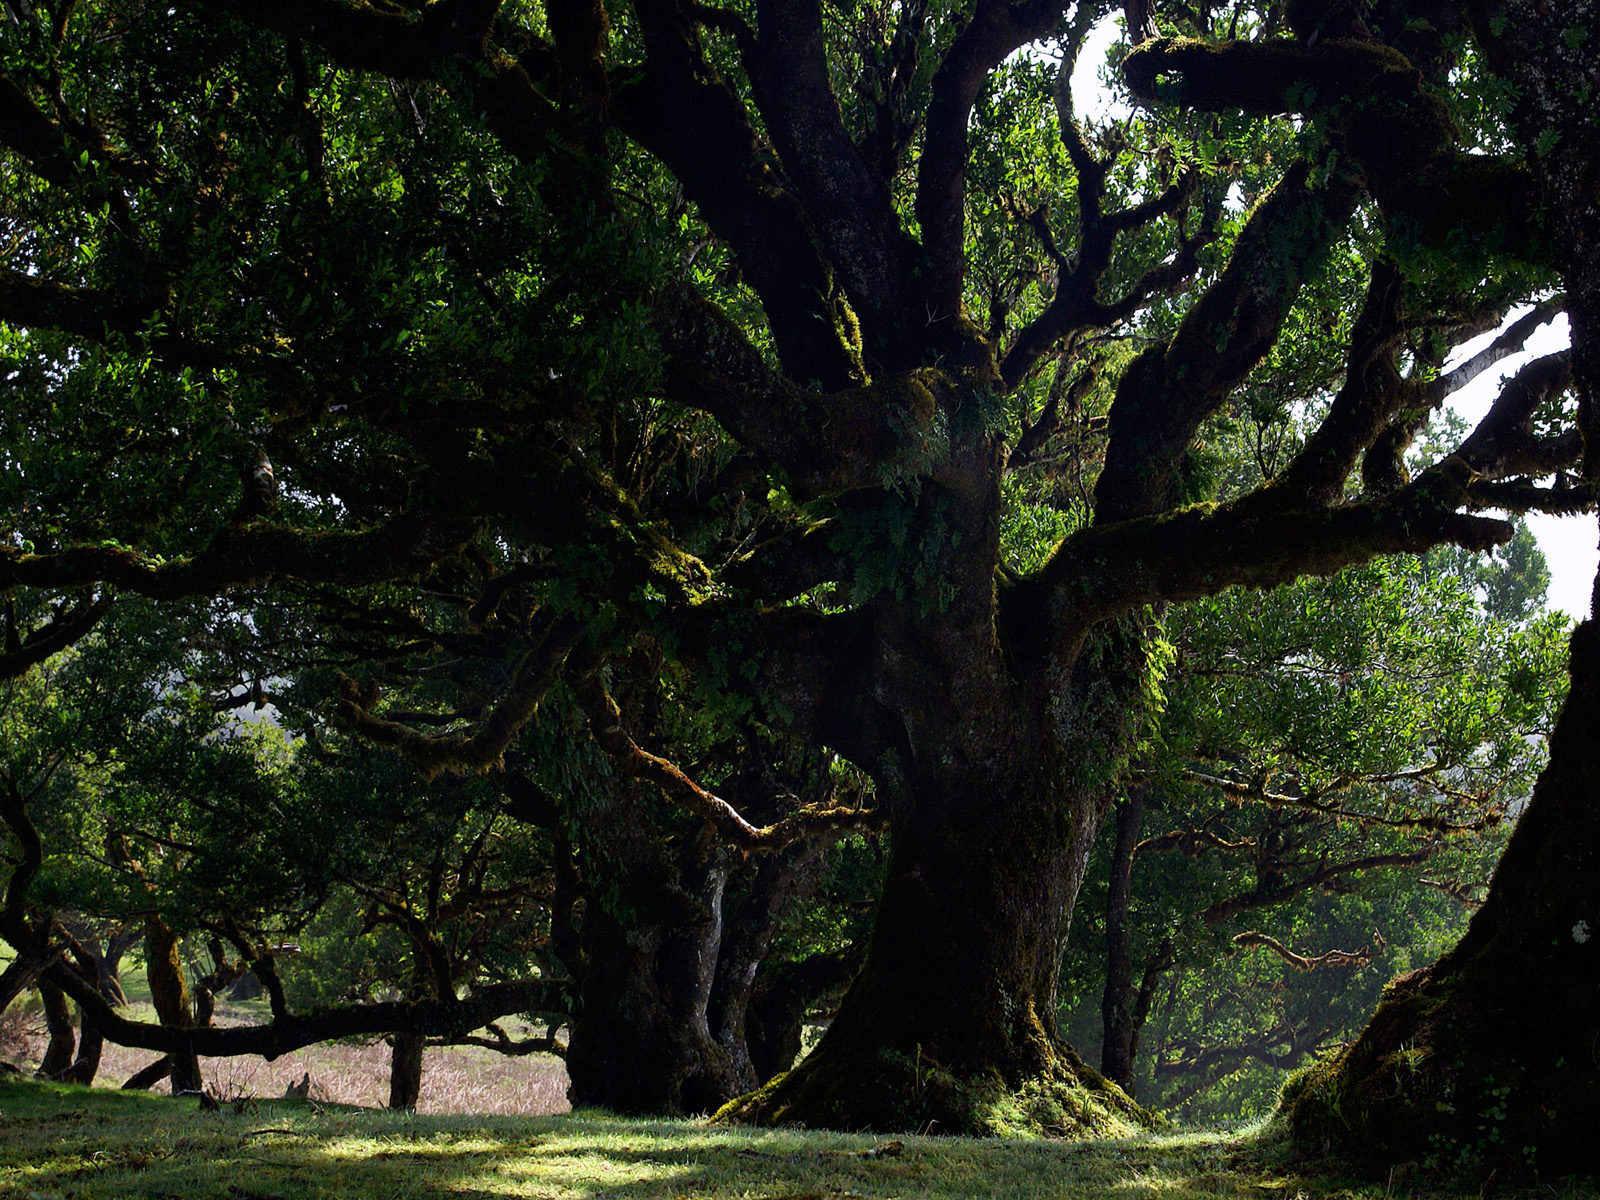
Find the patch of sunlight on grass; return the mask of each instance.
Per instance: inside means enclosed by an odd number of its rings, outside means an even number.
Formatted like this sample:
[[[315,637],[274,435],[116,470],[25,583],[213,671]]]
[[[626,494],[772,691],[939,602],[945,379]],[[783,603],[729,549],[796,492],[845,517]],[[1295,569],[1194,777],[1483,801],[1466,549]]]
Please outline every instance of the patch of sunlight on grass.
[[[57,1200],[145,1200],[150,1197],[195,1197],[204,1200],[499,1200],[787,1200],[859,1197],[869,1200],[1247,1200],[1380,1200],[1386,1190],[1319,1166],[1313,1171],[1297,1168],[1271,1132],[1183,1131],[1102,1141],[984,1140],[726,1128],[691,1122],[626,1120],[591,1111],[548,1117],[414,1115],[276,1101],[208,1114],[189,1101],[0,1079],[0,1195]],[[1403,1196],[1438,1195],[1412,1180]],[[1500,1200],[1519,1194],[1496,1187]]]

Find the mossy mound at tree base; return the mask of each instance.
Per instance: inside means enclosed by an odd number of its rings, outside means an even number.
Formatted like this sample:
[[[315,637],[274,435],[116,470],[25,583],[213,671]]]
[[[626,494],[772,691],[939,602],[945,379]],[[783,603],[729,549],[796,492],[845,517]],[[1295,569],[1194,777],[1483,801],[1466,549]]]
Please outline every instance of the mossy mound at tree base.
[[[1356,1041],[1294,1075],[1284,1087],[1277,1117],[1303,1156],[1342,1158],[1379,1177],[1397,1165],[1412,1163],[1449,1177],[1481,1181],[1489,1171],[1502,1180],[1600,1175],[1600,1138],[1595,1137],[1594,1114],[1600,1110],[1600,1074],[1567,1032],[1554,1029],[1564,1017],[1530,1008],[1508,1022],[1502,996],[1488,996],[1433,966],[1392,982],[1366,1031]]]
[[[1070,1050],[1062,1050],[1052,1069],[1009,1084],[997,1070],[959,1075],[924,1057],[883,1049],[852,1063],[849,1070],[821,1069],[809,1061],[772,1080],[755,1092],[731,1101],[715,1114],[716,1122],[894,1133],[944,1134],[986,1137],[1117,1137],[1163,1127],[1163,1119],[1139,1106],[1120,1088],[1081,1063]]]

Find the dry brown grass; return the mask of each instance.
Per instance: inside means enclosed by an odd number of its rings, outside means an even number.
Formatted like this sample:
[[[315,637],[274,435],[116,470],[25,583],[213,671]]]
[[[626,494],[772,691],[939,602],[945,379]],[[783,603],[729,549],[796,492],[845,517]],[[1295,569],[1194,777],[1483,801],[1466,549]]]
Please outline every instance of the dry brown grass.
[[[46,1040],[43,1014],[37,993],[29,993],[15,1001],[0,1014],[0,1062],[16,1065],[35,1063],[42,1055]]]
[[[560,1059],[545,1055],[512,1058],[474,1047],[430,1048],[426,1054],[418,1112],[428,1114],[546,1115],[568,1111],[566,1071]],[[385,1107],[389,1088],[389,1046],[381,1044],[327,1044],[307,1047],[270,1062],[258,1058],[202,1059],[201,1068],[208,1087],[224,1098],[282,1098],[287,1087],[309,1073],[311,1099],[372,1108]],[[154,1058],[152,1052],[106,1045],[96,1086],[115,1088]],[[224,1025],[251,1018],[249,1013],[219,1007],[218,1022]],[[137,1004],[129,1015],[154,1019]]]

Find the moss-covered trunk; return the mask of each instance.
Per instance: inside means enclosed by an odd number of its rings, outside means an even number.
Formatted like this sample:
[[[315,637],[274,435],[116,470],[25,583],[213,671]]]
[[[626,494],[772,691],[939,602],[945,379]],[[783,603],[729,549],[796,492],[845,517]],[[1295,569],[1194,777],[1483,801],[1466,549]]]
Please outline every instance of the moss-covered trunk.
[[[1551,760],[1494,876],[1489,897],[1457,947],[1436,964],[1393,982],[1360,1040],[1305,1074],[1285,1093],[1283,1112],[1298,1141],[1311,1151],[1342,1150],[1383,1163],[1432,1158],[1449,1167],[1592,1174],[1600,1170],[1600,1141],[1594,1137],[1594,1114],[1600,1111],[1600,1066],[1595,1057],[1600,968],[1600,707],[1600,621],[1581,624],[1572,640],[1572,687],[1551,743]]]
[[[161,1024],[175,1028],[192,1028],[193,1022],[188,989],[179,955],[179,939],[163,919],[151,915],[145,922],[145,953],[151,998]],[[198,1060],[192,1050],[172,1055],[170,1070],[173,1092],[198,1091],[203,1086]]]
[[[1042,588],[996,586],[1004,453],[982,432],[952,446],[944,486],[901,501],[885,497],[878,523],[907,530],[897,584],[864,609],[857,663],[833,664],[856,672],[857,694],[840,698],[860,715],[820,730],[873,775],[890,827],[890,861],[864,963],[818,1047],[794,1069],[725,1111],[727,1118],[842,1128],[982,1134],[1026,1130],[1065,1133],[1120,1126],[1143,1115],[1125,1094],[1090,1068],[1058,1036],[1055,1017],[1060,956],[1090,852],[1144,721],[1149,667],[1147,629],[1132,619],[1092,623],[1073,609],[1073,597]],[[871,540],[859,553],[870,562],[883,548]]]
[[[1095,794],[1054,794],[1035,770],[998,771],[958,769],[924,781],[917,809],[896,831],[888,873],[865,963],[818,1048],[793,1071],[744,1101],[732,1116],[831,1127],[983,1134],[1031,1127],[1064,1133],[1117,1126],[1137,1112],[1121,1091],[1107,1085],[1060,1040],[1055,1024],[1056,989],[1062,941],[1102,812]]]
[[[943,699],[937,681],[927,680],[914,721],[909,770],[881,772],[880,793],[893,812],[891,858],[865,962],[818,1048],[792,1071],[728,1111],[729,1117],[822,1126],[982,1134],[1025,1129],[1066,1132],[1116,1127],[1143,1116],[1127,1097],[1086,1065],[1059,1039],[1055,1019],[1060,955],[1089,854],[1140,720],[1137,680],[1143,679],[1144,646],[1137,633],[1127,629],[1100,633],[1070,667]]]
[[[1299,1142],[1313,1151],[1340,1148],[1383,1164],[1425,1157],[1466,1169],[1600,1174],[1600,1146],[1593,1115],[1600,1110],[1600,1016],[1600,627],[1599,606],[1571,637],[1571,688],[1550,743],[1550,760],[1491,880],[1489,895],[1459,945],[1435,964],[1392,983],[1367,1028],[1353,1045],[1304,1074],[1285,1094],[1282,1112]],[[1584,36],[1589,10],[1573,0],[1491,0],[1468,8],[1476,41],[1491,69],[1513,85],[1513,121],[1526,145],[1542,147],[1534,158],[1570,320],[1572,366],[1585,482],[1600,483],[1600,165],[1600,114],[1591,98],[1600,88],[1600,60]]]

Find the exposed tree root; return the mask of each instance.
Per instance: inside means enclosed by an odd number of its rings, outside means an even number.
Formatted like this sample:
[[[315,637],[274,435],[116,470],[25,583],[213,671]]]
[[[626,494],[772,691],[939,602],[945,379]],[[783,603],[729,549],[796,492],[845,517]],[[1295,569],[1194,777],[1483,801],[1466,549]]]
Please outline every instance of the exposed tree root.
[[[751,1094],[732,1101],[717,1113],[715,1120],[736,1123],[978,1136],[1123,1136],[1159,1125],[1159,1118],[1138,1106],[1124,1091],[1085,1065],[1071,1049],[1061,1048],[1051,1069],[1010,1084],[997,1069],[958,1075],[924,1056],[882,1049],[845,1064],[813,1057]]]

